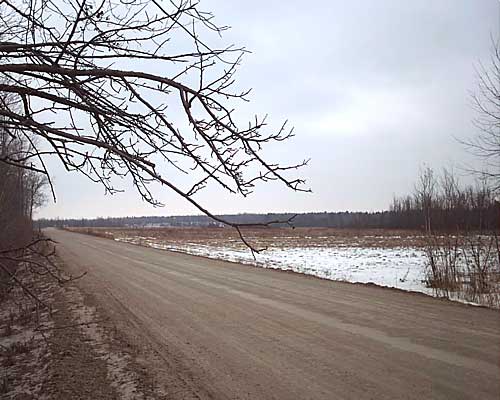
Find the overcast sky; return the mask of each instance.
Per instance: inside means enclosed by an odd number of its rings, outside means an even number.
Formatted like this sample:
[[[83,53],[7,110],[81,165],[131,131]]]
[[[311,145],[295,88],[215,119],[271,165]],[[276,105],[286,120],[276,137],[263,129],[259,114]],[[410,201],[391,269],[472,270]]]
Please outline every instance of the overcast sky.
[[[303,211],[379,210],[387,208],[393,194],[405,194],[411,191],[420,166],[425,164],[438,170],[445,166],[462,167],[478,163],[458,141],[472,136],[476,131],[471,122],[474,116],[469,93],[476,88],[476,69],[480,61],[488,63],[493,38],[498,37],[499,5],[497,0],[347,1],[291,1],[201,0],[201,7],[214,13],[218,23],[233,27],[223,35],[223,43],[243,45],[253,52],[244,58],[238,77],[240,86],[253,88],[249,104],[242,109],[250,118],[255,114],[269,114],[271,124],[278,125],[287,118],[295,128],[296,138],[271,148],[270,158],[285,161],[297,161],[311,157],[310,165],[300,172],[314,193],[308,194],[294,193],[277,184],[259,186],[253,195],[245,199],[225,194],[213,187],[197,198],[214,213]],[[124,182],[125,193],[105,197],[103,188],[75,174],[66,174],[56,163],[51,166],[58,202],[51,202],[38,213],[38,217],[82,217],[144,215],[175,215],[197,213],[186,202],[165,190],[157,190],[158,197],[167,204],[162,208],[155,208],[141,201],[138,195]]]

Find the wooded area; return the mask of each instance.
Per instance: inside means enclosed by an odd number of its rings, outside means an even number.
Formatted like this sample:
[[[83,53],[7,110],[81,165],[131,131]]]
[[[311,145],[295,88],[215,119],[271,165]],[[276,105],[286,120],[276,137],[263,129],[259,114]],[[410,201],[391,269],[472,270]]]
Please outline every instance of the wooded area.
[[[414,189],[414,193],[401,197],[395,197],[390,207],[394,225],[403,228],[420,228],[428,233],[445,230],[491,230],[498,229],[500,223],[499,204],[491,187],[486,178],[476,180],[475,184],[465,185],[461,184],[458,177],[451,171],[445,168],[439,176],[430,168],[425,168],[420,173]]]
[[[32,149],[32,144],[29,137],[25,139],[14,132],[6,128],[0,116],[0,244],[0,277],[11,274],[18,258],[24,252],[23,248],[29,245],[34,239],[32,219],[34,210],[41,206],[45,200],[44,190],[47,183],[46,177],[28,168],[21,168],[5,160],[16,160],[20,163],[25,162],[25,157]],[[7,102],[10,107],[15,107],[15,98],[8,96],[0,96],[0,110]],[[15,251],[11,249],[20,249]]]

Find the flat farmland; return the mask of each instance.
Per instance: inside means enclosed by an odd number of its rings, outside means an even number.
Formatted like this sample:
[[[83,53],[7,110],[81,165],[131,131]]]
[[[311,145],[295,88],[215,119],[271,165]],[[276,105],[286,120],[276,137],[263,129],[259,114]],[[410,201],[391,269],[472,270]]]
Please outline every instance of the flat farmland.
[[[420,247],[425,244],[421,232],[415,231],[375,229],[361,229],[363,230],[324,228],[276,228],[241,228],[245,238],[258,247],[333,247],[337,246],[372,247],[390,248],[399,247]],[[233,228],[221,227],[162,227],[160,228],[91,228],[91,230],[102,234],[108,234],[127,237],[140,236],[178,243],[184,243],[188,242],[200,244],[207,244],[213,246],[229,245],[233,247],[247,249],[241,241],[237,233]],[[89,228],[75,228],[84,231]]]
[[[243,236],[256,248],[267,249],[254,255],[242,242],[235,230],[230,228],[188,227],[163,227],[161,228],[72,228],[72,230],[153,248],[181,252],[211,258],[243,263],[265,268],[271,268],[311,275],[326,279],[375,284],[405,290],[432,294],[432,290],[425,286],[425,267],[424,238],[420,232],[396,230],[352,230],[324,228],[248,228],[243,230]]]

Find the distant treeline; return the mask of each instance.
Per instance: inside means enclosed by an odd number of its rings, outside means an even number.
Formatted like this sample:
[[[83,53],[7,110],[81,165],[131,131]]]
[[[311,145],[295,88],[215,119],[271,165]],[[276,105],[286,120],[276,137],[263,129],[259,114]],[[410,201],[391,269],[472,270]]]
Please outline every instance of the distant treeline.
[[[324,227],[347,228],[366,228],[393,227],[391,221],[392,213],[388,211],[371,213],[365,212],[327,212],[294,214],[290,213],[249,214],[221,215],[221,217],[230,222],[254,224],[267,223],[271,221],[286,221],[296,215],[292,222],[293,226],[300,227]],[[37,221],[41,228],[53,226],[82,227],[133,227],[156,226],[221,226],[220,223],[215,222],[206,216],[145,216],[141,217],[104,218],[88,219],[42,219]],[[275,224],[285,226],[288,224]]]
[[[456,177],[445,169],[441,177],[437,177],[429,167],[421,172],[413,194],[394,198],[389,210],[377,212],[318,212],[297,214],[292,222],[295,227],[367,228],[415,229],[428,231],[465,229],[482,230],[498,229],[499,221],[499,204],[495,201],[493,193],[483,181],[473,186],[461,187]],[[38,221],[41,227],[57,226],[80,227],[132,227],[177,226],[220,226],[220,223],[215,222],[206,216],[144,216],[134,217],[84,219],[43,219]],[[224,219],[233,223],[259,224],[274,221],[286,221],[296,214],[290,213],[275,213],[261,214],[249,213],[233,215],[220,215]],[[283,227],[287,224],[276,224]]]

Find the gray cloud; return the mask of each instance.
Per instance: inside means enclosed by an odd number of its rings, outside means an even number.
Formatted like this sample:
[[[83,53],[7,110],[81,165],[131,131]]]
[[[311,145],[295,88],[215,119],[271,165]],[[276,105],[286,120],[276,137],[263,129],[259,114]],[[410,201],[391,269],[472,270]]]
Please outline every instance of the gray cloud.
[[[217,188],[210,188],[199,198],[214,212],[309,210],[380,209],[386,207],[393,194],[411,190],[419,167],[423,162],[438,169],[444,166],[477,163],[454,138],[468,138],[476,132],[471,123],[474,113],[469,103],[469,91],[475,88],[475,68],[479,61],[488,62],[492,38],[498,35],[498,2],[493,0],[476,1],[450,0],[407,2],[395,1],[289,1],[285,2],[208,0],[202,2],[202,8],[213,11],[219,23],[232,25],[232,30],[223,36],[224,42],[246,45],[253,53],[246,57],[239,75],[239,87],[253,87],[251,103],[240,106],[240,117],[251,117],[255,114],[270,114],[270,122],[276,127],[287,117],[296,128],[297,138],[267,151],[271,156],[281,160],[296,160],[312,157],[311,165],[301,172],[309,181],[313,194],[295,194],[278,185],[261,186],[248,200],[220,193]],[[140,201],[127,182],[123,182],[126,194],[103,197],[103,189],[80,177],[66,174],[58,167],[53,166],[59,202],[48,206],[38,215],[50,217],[100,216],[134,214],[180,214],[194,211],[180,199],[158,187],[156,192],[167,204],[166,209],[158,210]]]

